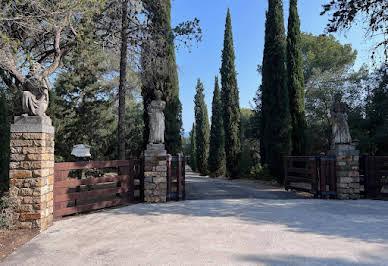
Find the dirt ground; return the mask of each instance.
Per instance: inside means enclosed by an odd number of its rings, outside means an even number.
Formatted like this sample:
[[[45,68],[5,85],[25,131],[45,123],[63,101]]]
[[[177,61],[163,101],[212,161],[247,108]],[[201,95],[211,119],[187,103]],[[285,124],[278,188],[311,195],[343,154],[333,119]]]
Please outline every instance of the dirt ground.
[[[2,261],[10,254],[18,248],[26,243],[36,236],[39,232],[38,230],[16,230],[8,231],[0,230],[0,262]]]

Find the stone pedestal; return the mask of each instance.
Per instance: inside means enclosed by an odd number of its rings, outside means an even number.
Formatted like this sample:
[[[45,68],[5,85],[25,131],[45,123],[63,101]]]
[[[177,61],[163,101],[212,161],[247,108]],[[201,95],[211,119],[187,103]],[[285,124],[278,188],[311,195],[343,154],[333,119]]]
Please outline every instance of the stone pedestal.
[[[337,144],[334,149],[329,151],[329,156],[332,156],[336,158],[336,166],[337,188],[337,197],[344,200],[349,199],[360,199],[360,188],[359,165],[359,152],[353,144]]]
[[[42,231],[52,224],[53,220],[53,194],[54,172],[54,128],[49,117],[23,116],[19,117],[15,117],[14,124],[11,125],[11,137],[10,146],[11,152],[10,159],[10,193],[17,197],[17,203],[18,221],[16,225],[19,228],[37,228]]]
[[[145,153],[145,158],[144,181],[144,198],[145,202],[151,203],[166,202],[167,186],[167,166],[166,162],[167,154],[164,144],[148,144]]]

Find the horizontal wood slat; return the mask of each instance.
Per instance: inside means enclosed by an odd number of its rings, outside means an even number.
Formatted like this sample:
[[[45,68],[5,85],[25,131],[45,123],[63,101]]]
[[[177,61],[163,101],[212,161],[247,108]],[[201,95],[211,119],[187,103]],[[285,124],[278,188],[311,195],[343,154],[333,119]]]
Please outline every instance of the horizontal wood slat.
[[[124,193],[128,192],[128,187],[124,188],[111,188],[94,190],[90,191],[67,193],[61,195],[57,195],[54,202],[59,203],[57,202],[70,201],[77,199],[86,199],[93,198],[99,196],[105,196],[114,195],[117,193]],[[56,190],[55,193],[57,192]]]
[[[100,209],[119,205],[128,203],[128,199],[114,199],[116,200],[98,202],[96,203],[82,205],[74,207],[70,207],[58,210],[54,213],[55,217],[58,217],[71,214]]]
[[[291,173],[309,174],[312,174],[313,170],[314,169],[304,168],[297,168],[293,167],[295,168],[290,167],[289,169],[288,167],[288,172]]]
[[[76,170],[80,169],[105,168],[127,166],[128,168],[130,163],[129,160],[117,160],[115,161],[97,161],[87,162],[89,161],[81,162],[73,162],[55,163],[55,170]]]
[[[111,182],[126,181],[130,180],[130,176],[128,175],[120,175],[118,176],[100,177],[96,178],[80,179],[68,179],[63,181],[59,181],[55,183],[55,187],[58,188],[69,188],[84,185],[89,185],[105,183]]]

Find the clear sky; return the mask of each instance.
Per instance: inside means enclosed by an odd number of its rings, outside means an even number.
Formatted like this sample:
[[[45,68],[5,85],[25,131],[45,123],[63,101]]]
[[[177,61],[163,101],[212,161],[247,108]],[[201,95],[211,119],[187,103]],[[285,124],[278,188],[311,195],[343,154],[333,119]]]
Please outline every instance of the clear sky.
[[[190,131],[194,120],[194,97],[197,78],[201,79],[205,88],[205,99],[208,109],[210,120],[211,112],[211,105],[214,86],[214,77],[218,75],[221,64],[221,53],[223,46],[225,19],[228,7],[231,11],[233,35],[236,59],[235,63],[236,67],[240,99],[240,107],[250,108],[253,104],[253,98],[261,81],[261,77],[256,70],[258,64],[261,64],[264,46],[265,14],[268,0],[172,0],[172,22],[173,26],[184,20],[190,20],[196,17],[200,20],[200,24],[203,32],[203,40],[192,47],[191,52],[184,48],[176,50],[180,89],[180,98],[183,108],[183,126],[186,132]],[[302,31],[318,35],[324,33],[325,27],[328,21],[328,16],[320,16],[321,6],[330,0],[298,0],[298,6]],[[369,56],[371,44],[364,40],[364,32],[361,26],[357,26],[346,32],[334,35],[344,44],[349,43],[359,52],[356,64],[357,68],[364,63],[369,63]],[[284,0],[285,27],[287,24],[289,0]]]

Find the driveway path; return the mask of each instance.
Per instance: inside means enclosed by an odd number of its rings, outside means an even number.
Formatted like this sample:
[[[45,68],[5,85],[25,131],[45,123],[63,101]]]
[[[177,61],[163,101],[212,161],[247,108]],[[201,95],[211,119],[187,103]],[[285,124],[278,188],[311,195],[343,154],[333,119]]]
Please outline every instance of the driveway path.
[[[223,199],[244,199],[248,198],[265,199],[295,199],[302,198],[292,193],[288,192],[281,188],[277,188],[269,186],[263,185],[255,187],[248,185],[221,179],[211,178],[198,176],[196,173],[190,172],[186,172],[186,196],[188,200],[200,200]]]
[[[139,204],[59,221],[8,257],[1,265],[150,265],[388,265],[388,202],[364,200],[356,201],[338,201],[330,200],[242,198],[238,199],[192,200],[162,204]],[[190,183],[199,180],[195,177],[189,179]]]

